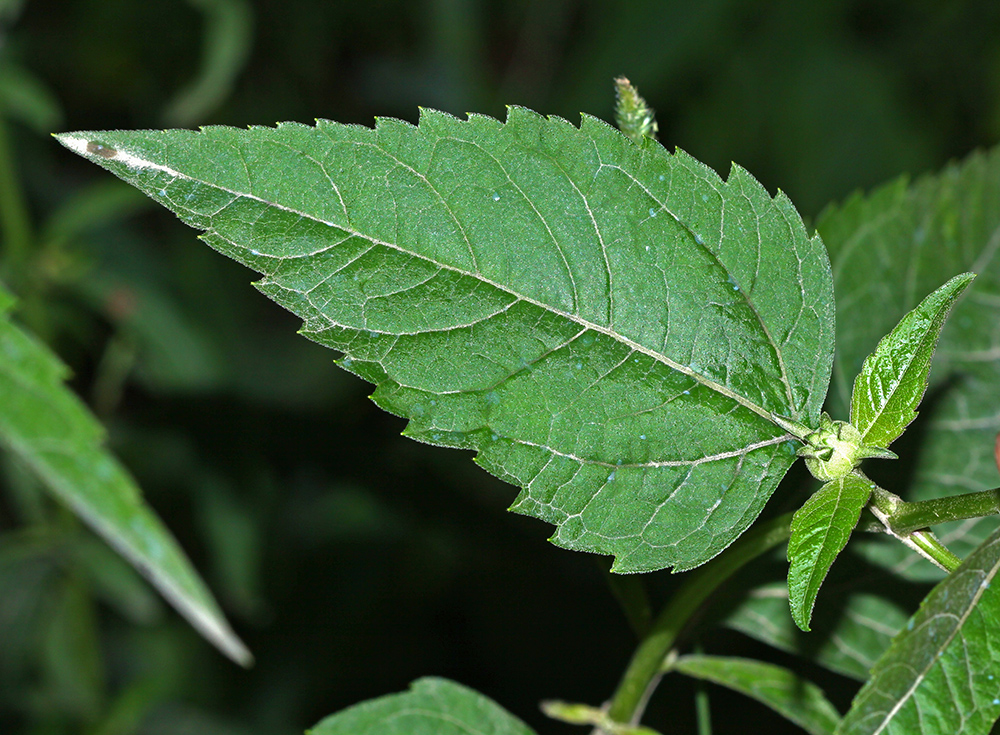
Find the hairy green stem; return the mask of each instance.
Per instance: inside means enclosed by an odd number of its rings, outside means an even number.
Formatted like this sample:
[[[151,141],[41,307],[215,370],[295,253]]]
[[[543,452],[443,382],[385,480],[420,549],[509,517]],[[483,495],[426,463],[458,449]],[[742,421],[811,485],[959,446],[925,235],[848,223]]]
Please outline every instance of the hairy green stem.
[[[889,518],[891,529],[897,533],[905,533],[946,522],[1000,514],[1000,488],[985,491],[915,502],[900,502]]]
[[[651,629],[637,648],[612,698],[608,713],[614,722],[635,724],[648,690],[658,675],[665,658],[686,626],[714,591],[744,565],[788,539],[792,514],[788,513],[762,524],[745,534],[721,554],[690,575],[686,581],[656,618]]]
[[[908,536],[920,553],[949,573],[955,570],[961,563],[961,559],[948,549],[927,529],[910,532]]]
[[[960,559],[949,550],[926,528],[904,532],[897,531],[893,525],[893,520],[901,507],[907,505],[898,496],[874,484],[872,496],[868,509],[882,524],[885,532],[896,538],[904,544],[945,571],[951,572],[961,563]]]

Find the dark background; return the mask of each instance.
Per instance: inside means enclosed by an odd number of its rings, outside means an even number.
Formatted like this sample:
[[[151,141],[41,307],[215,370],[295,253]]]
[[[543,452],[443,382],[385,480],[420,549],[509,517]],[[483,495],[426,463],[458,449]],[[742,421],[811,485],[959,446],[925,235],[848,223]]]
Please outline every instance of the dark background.
[[[370,125],[375,115],[417,120],[418,106],[504,116],[509,103],[578,121],[581,110],[610,120],[613,76],[627,74],[658,112],[661,139],[724,172],[736,160],[773,191],[786,191],[809,222],[827,203],[907,171],[920,174],[1000,137],[1000,4],[990,1],[707,0],[703,2],[450,0],[343,2],[315,0],[0,0],[0,202],[8,222],[23,213],[31,252],[13,252],[11,229],[3,230],[0,274],[21,300],[18,318],[53,346],[73,370],[72,385],[108,425],[110,444],[195,561],[258,659],[244,672],[218,655],[6,457],[0,479],[0,733],[289,734],[357,701],[401,690],[420,675],[444,675],[484,692],[543,732],[575,732],[542,717],[536,703],[547,697],[598,704],[610,695],[635,643],[595,558],[551,547],[546,524],[503,512],[516,494],[454,451],[426,447],[399,437],[403,422],[380,412],[365,398],[370,387],[334,367],[332,354],[296,335],[297,321],[248,286],[254,274],[210,251],[165,211],[57,145],[47,134],[58,130],[264,124],[321,117]],[[716,733],[797,731],[757,704],[712,688]],[[774,653],[733,633],[718,630],[704,641],[708,651],[771,657],[821,681],[843,710],[857,685]],[[663,681],[647,722],[665,732],[694,732],[691,685],[675,675]],[[662,572],[650,578],[658,600],[676,586],[677,577]]]

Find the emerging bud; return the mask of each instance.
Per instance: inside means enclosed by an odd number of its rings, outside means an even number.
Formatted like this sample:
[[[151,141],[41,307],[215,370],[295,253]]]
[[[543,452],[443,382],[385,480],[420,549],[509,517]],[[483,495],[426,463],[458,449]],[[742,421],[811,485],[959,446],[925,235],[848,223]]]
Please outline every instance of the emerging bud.
[[[654,111],[626,77],[622,76],[615,79],[616,102],[615,111],[615,117],[616,123],[621,131],[634,142],[640,143],[645,136],[655,140],[658,129]]]
[[[806,466],[814,477],[824,482],[841,478],[853,471],[865,458],[877,458],[894,459],[898,456],[886,449],[862,445],[861,432],[849,422],[832,420],[825,412],[821,415],[819,428],[804,437],[805,445],[798,450],[797,454],[805,459]]]

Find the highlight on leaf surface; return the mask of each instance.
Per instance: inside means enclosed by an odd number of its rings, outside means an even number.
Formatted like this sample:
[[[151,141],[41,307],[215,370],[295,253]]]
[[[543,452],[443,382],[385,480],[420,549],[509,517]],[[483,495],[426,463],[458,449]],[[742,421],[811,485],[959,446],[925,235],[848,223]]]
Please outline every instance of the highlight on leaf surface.
[[[723,550],[752,523],[796,456],[789,434],[771,420],[772,413],[812,427],[817,424],[831,374],[834,334],[832,276],[822,241],[808,234],[790,201],[780,192],[774,197],[737,165],[726,180],[682,151],[672,154],[650,140],[636,145],[604,122],[585,115],[580,126],[512,106],[505,123],[475,114],[464,120],[422,109],[419,125],[379,118],[374,129],[319,120],[315,127],[291,123],[272,128],[73,133],[57,136],[61,143],[139,188],[200,231],[206,243],[263,274],[256,287],[303,319],[303,334],[344,354],[339,365],[378,386],[372,397],[380,407],[410,420],[404,434],[428,443],[474,450],[481,467],[522,489],[511,509],[557,525],[551,541],[564,548],[615,555],[615,572],[696,567]]]

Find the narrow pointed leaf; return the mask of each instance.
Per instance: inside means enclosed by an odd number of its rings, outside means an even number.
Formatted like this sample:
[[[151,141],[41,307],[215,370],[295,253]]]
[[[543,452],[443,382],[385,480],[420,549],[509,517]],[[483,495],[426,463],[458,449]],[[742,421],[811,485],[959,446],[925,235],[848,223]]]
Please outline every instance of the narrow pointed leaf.
[[[310,735],[469,735],[476,732],[485,735],[535,735],[533,730],[488,698],[472,690],[445,679],[428,677],[413,682],[409,691],[382,697],[364,702],[328,717],[306,733]]]
[[[794,459],[793,446],[769,418],[772,412],[815,426],[827,388],[832,357],[833,304],[830,272],[822,242],[809,236],[785,195],[771,197],[742,169],[734,167],[727,181],[682,152],[671,155],[652,140],[636,145],[606,124],[585,115],[581,127],[513,107],[505,123],[477,115],[465,121],[425,109],[418,126],[381,118],[375,129],[324,122],[242,130],[83,132],[58,136],[63,144],[130,182],[201,230],[211,246],[264,274],[258,288],[304,319],[304,334],[345,354],[341,366],[378,385],[372,400],[409,421],[405,434],[428,443],[475,450],[483,468],[523,489],[511,509],[557,524],[553,542],[563,547],[616,555],[616,572],[693,567],[714,556],[750,525]]]
[[[692,677],[712,682],[741,693],[762,703],[796,724],[812,735],[833,735],[841,717],[820,688],[789,670],[776,665],[744,658],[701,655],[689,655],[679,658],[671,668]]]
[[[1000,714],[1000,673],[996,670],[1000,648],[1000,585],[995,578],[1000,567],[1000,533],[998,529],[959,568],[933,589],[914,616],[873,669],[871,678],[858,694],[837,732],[841,735],[909,735],[913,733],[947,733],[951,735],[987,735]]]
[[[813,606],[821,585],[834,561],[846,544],[872,492],[872,484],[866,479],[854,473],[824,484],[793,516],[788,547],[788,559],[790,563],[788,575],[789,600],[793,618],[800,629],[808,632]]]
[[[942,327],[954,303],[974,278],[974,274],[964,273],[953,278],[928,296],[902,319],[894,329],[880,341],[876,349],[866,360],[854,384],[851,406],[851,423],[861,432],[864,445],[885,448],[901,434],[917,415],[916,409],[922,399],[927,387],[931,361]]]
[[[10,320],[11,296],[0,286],[0,442],[37,473],[47,487],[128,560],[211,642],[236,662],[247,664],[251,655],[229,627],[213,598],[170,533],[142,498],[139,488],[118,461],[102,445],[104,431],[94,416],[63,383],[67,370],[54,354]]]

